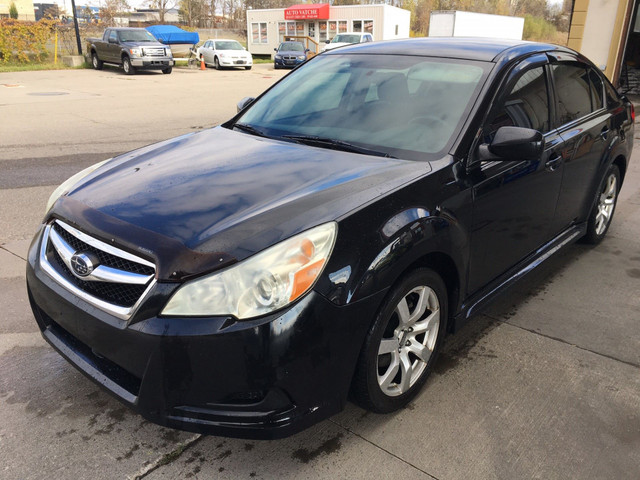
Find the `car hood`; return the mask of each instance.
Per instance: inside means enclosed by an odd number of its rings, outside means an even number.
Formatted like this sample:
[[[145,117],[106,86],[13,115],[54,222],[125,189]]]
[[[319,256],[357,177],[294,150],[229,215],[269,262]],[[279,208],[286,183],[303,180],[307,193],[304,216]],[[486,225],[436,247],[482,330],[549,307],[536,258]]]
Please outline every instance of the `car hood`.
[[[165,45],[161,43],[157,42],[122,42],[121,45],[129,47],[142,47],[161,48],[165,48]]]
[[[300,56],[305,56],[305,53],[301,51],[296,51],[292,50],[292,51],[287,50],[284,50],[276,52],[277,55],[281,55]]]
[[[182,246],[197,255],[224,254],[220,259],[237,261],[306,229],[328,221],[332,221],[431,170],[430,163],[377,157],[313,147],[259,137],[218,127],[152,145],[115,158],[87,177],[55,205],[54,213],[86,228],[87,224],[102,237],[118,239],[144,252],[158,252],[161,245]],[[205,266],[193,265],[191,274]]]

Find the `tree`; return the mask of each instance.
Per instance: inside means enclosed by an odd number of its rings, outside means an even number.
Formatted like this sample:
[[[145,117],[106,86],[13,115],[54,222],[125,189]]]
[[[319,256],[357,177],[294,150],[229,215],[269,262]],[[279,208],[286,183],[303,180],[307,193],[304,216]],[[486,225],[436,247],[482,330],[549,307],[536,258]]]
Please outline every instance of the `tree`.
[[[169,9],[175,8],[176,4],[173,0],[149,0],[149,7],[158,10],[160,23],[164,23],[166,14]]]
[[[62,12],[60,8],[57,4],[52,4],[54,5],[48,8],[44,11],[44,16],[45,18],[54,19],[58,19],[62,16]]]
[[[103,23],[107,26],[113,26],[115,22],[114,19],[122,14],[122,12],[127,10],[130,8],[128,2],[125,0],[103,0],[100,9],[100,18]]]
[[[16,6],[14,2],[11,2],[9,9],[9,14],[10,18],[14,19],[18,19],[18,11]]]

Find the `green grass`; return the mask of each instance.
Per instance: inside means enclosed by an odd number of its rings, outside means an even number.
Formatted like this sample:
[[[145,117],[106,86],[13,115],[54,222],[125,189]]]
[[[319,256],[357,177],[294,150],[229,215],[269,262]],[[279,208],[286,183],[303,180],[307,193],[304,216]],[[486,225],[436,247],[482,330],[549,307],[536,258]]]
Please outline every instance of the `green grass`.
[[[31,71],[48,70],[58,70],[79,69],[92,68],[89,64],[85,63],[78,67],[68,67],[62,63],[61,59],[59,59],[57,64],[50,62],[41,62],[19,63],[7,62],[9,63],[0,63],[0,73],[11,72]]]

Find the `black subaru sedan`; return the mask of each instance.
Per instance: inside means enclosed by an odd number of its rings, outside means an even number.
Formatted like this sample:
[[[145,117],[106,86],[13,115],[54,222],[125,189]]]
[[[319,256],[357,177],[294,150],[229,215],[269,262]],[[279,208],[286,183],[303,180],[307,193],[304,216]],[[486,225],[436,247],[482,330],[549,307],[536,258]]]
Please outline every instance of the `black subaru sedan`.
[[[27,278],[31,306],[44,338],[79,370],[147,419],[179,429],[239,437],[272,438],[288,436],[341,410],[349,397],[372,412],[391,412],[403,407],[418,393],[432,370],[445,334],[456,330],[508,286],[574,240],[598,243],[608,231],[632,150],[634,110],[590,61],[567,48],[544,44],[473,39],[418,39],[343,47],[315,57],[255,99],[246,99],[235,117],[219,127],[178,137],[113,158],[77,174],[55,190],[29,252]]]

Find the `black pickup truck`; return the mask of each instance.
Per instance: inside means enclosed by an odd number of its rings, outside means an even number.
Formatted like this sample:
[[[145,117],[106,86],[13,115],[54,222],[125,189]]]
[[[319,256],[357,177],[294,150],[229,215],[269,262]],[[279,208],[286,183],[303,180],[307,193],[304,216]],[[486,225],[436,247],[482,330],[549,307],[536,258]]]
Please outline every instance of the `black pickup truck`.
[[[98,70],[102,69],[104,63],[122,65],[124,72],[129,75],[135,74],[137,69],[159,69],[165,74],[171,74],[174,63],[172,53],[169,47],[159,43],[153,35],[143,28],[106,28],[102,38],[87,38],[87,46],[86,51],[94,68]]]

